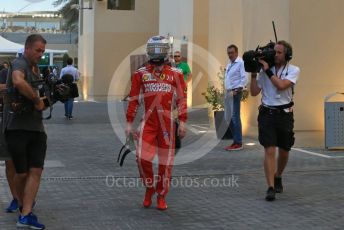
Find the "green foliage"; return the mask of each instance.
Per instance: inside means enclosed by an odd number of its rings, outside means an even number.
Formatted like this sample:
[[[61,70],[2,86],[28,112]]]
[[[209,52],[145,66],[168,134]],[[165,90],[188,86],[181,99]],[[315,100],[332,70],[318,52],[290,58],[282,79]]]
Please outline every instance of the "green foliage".
[[[217,73],[217,76],[220,82],[220,88],[215,87],[214,85],[208,84],[207,91],[202,93],[202,94],[205,98],[207,102],[212,108],[212,110],[217,111],[225,110],[224,109],[224,91],[225,93],[224,86],[224,69],[222,68],[221,67],[220,72]]]
[[[225,89],[224,82],[225,69],[221,67],[220,72],[216,73],[220,83],[220,88],[215,87],[214,85],[208,84],[207,91],[202,93],[202,94],[205,98],[207,102],[212,108],[212,110],[217,111],[225,110],[224,109],[224,105]],[[241,101],[246,102],[249,96],[249,92],[245,87],[242,92],[242,96]]]
[[[220,90],[213,86],[208,86],[207,89],[207,91],[201,94],[205,97],[205,98],[208,104],[209,104],[212,106],[212,110],[216,111],[223,110],[224,110],[224,94]]]
[[[64,20],[64,25],[63,23],[62,29],[68,32],[77,32],[78,30],[79,14],[79,10],[75,8],[73,9],[70,7],[75,4],[79,4],[79,0],[56,0],[52,3],[55,7],[63,5],[58,11],[62,16]]]
[[[249,95],[249,91],[246,87],[244,90],[243,88],[242,95],[241,101],[243,102],[246,102],[248,99]]]

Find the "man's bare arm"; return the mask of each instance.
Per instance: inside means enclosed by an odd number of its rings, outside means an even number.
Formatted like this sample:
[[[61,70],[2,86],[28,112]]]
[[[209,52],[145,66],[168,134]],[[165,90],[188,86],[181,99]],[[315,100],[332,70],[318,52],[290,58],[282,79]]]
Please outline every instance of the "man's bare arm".
[[[262,90],[258,87],[257,78],[256,80],[257,74],[258,73],[251,73],[251,77],[250,92],[252,96],[257,96],[261,91]]]
[[[42,110],[44,109],[44,105],[43,101],[39,98],[39,96],[35,90],[29,85],[27,81],[25,81],[25,76],[23,72],[16,70],[12,72],[12,79],[13,85],[19,92],[21,94],[33,102],[34,105],[37,110]]]

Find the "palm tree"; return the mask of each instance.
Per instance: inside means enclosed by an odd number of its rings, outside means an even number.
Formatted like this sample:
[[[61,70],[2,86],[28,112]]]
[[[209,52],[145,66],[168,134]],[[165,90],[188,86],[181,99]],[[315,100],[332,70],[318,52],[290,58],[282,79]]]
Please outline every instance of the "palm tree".
[[[58,11],[62,16],[64,20],[64,23],[61,29],[69,32],[78,32],[79,10],[76,8],[70,7],[75,4],[79,4],[79,0],[56,0],[52,3],[55,7],[63,5],[63,7],[59,10]]]

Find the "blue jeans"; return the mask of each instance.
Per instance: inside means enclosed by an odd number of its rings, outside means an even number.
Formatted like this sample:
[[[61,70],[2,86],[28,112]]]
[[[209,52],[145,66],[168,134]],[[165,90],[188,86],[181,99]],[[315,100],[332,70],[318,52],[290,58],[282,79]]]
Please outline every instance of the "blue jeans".
[[[227,92],[225,99],[225,106],[229,109],[224,109],[228,111],[227,112],[231,113],[231,118],[230,127],[232,134],[233,138],[233,142],[236,144],[242,144],[242,129],[240,113],[240,109],[242,94],[242,92],[236,92],[238,93],[232,97],[234,98],[230,98],[230,96],[228,96],[229,92]],[[228,114],[225,116],[229,118]],[[233,104],[231,106],[230,102],[231,103]]]
[[[68,116],[72,116],[73,106],[73,104],[74,98],[70,98],[64,103],[65,111],[65,116],[70,117]]]

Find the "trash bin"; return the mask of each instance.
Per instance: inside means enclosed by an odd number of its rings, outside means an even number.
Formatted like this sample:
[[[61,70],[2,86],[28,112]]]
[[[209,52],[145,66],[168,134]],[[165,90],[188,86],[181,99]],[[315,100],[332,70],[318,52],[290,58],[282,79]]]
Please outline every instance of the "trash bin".
[[[325,98],[324,104],[325,114],[325,149],[331,149],[344,148],[344,100],[343,102],[344,97],[344,93],[335,92],[337,93],[328,94]],[[341,96],[341,101],[337,99]],[[336,100],[333,99],[336,98]]]

